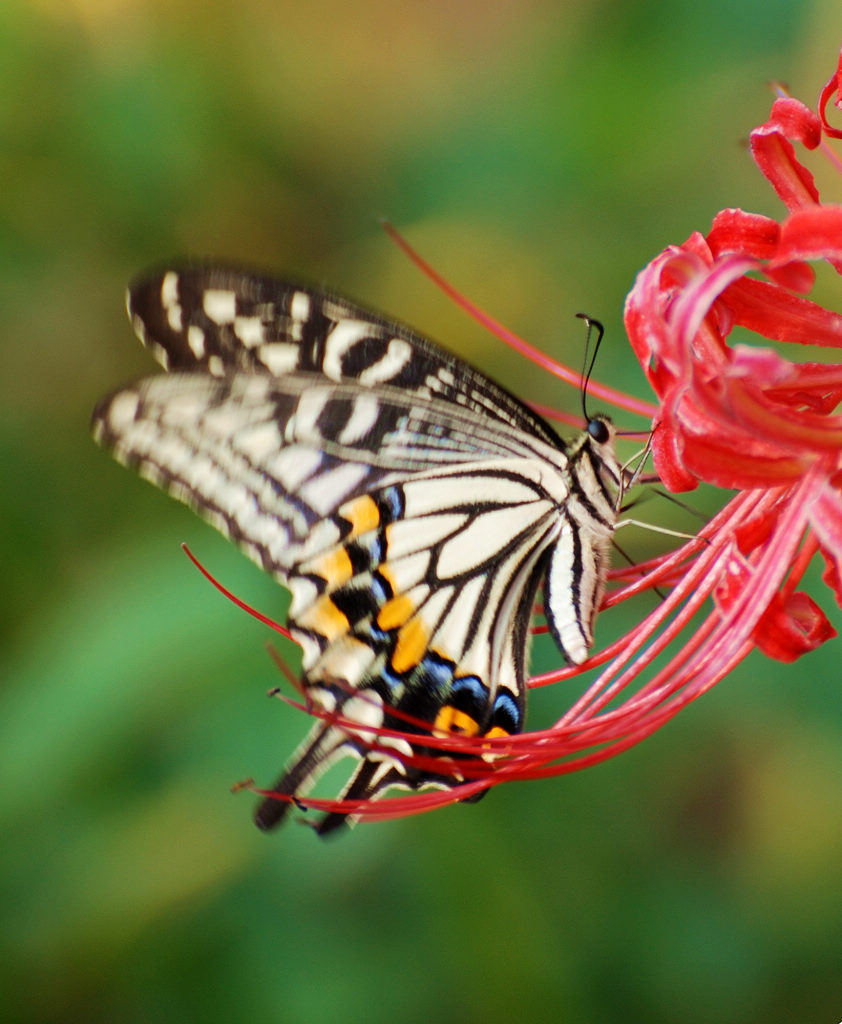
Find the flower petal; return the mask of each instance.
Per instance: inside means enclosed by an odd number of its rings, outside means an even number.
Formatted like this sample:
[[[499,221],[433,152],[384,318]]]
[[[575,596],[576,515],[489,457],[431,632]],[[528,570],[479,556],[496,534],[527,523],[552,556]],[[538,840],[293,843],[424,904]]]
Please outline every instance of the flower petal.
[[[826,135],[831,138],[842,138],[842,130],[832,127],[827,120],[826,111],[827,104],[835,94],[834,104],[838,109],[842,109],[842,50],[840,56],[836,72],[830,78],[823,88],[820,97],[818,107],[822,128]]]
[[[750,144],[752,155],[760,170],[772,185],[779,197],[791,211],[819,202],[819,194],[812,174],[797,160],[791,140],[799,141],[808,149],[815,149],[821,141],[821,123],[816,114],[799,101],[785,96],[775,101],[769,120],[751,133]]]
[[[807,299],[797,296],[775,284],[747,277],[730,284],[722,296],[733,311],[738,324],[767,338],[782,342],[842,347],[842,315],[826,309]]]
[[[804,592],[795,592],[785,602],[780,594],[776,594],[755,629],[753,637],[759,648],[769,657],[782,662],[792,662],[838,634],[816,603]]]
[[[782,226],[778,253],[771,265],[775,266],[794,260],[811,260],[824,259],[842,274],[842,207],[835,205],[824,205],[798,210],[785,220]]]
[[[753,627],[752,638],[757,646],[769,657],[784,662],[792,662],[837,634],[822,611],[809,596],[801,592],[795,592],[785,597],[780,593],[774,594]],[[750,561],[735,551],[729,559],[727,570],[718,583],[713,594],[715,604],[724,615],[738,602],[757,571]]]
[[[810,517],[810,524],[815,534],[826,562],[823,579],[834,590],[838,603],[842,606],[842,495],[839,490],[842,486],[842,471],[825,482],[813,502]]]
[[[774,219],[737,208],[728,208],[716,214],[706,240],[712,256],[716,258],[727,253],[739,253],[751,255],[758,259],[770,260],[777,255],[780,233],[780,225]]]

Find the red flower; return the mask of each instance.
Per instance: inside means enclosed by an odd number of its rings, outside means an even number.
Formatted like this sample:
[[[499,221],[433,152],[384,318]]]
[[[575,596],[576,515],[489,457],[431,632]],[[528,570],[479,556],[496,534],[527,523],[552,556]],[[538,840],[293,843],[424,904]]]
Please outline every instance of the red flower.
[[[531,679],[531,686],[545,685],[600,665],[606,666],[578,701],[549,729],[489,741],[433,735],[424,743],[441,754],[415,760],[442,773],[448,751],[460,756],[452,762],[453,775],[466,783],[453,790],[420,793],[376,803],[306,799],[305,805],[353,813],[368,819],[406,814],[456,801],[500,782],[568,773],[605,759],[637,743],[720,680],[755,647],[777,660],[792,661],[836,634],[814,600],[795,589],[816,553],[825,558],[825,581],[842,603],[842,416],[833,414],[842,398],[842,364],[792,361],[781,354],[786,344],[842,347],[842,317],[805,297],[815,282],[812,262],[823,261],[842,274],[842,207],[822,203],[812,175],[798,158],[794,144],[822,152],[842,172],[842,164],[826,143],[842,134],[828,124],[824,110],[831,98],[842,109],[842,60],[822,94],[818,114],[785,95],[774,102],[769,120],[751,133],[751,154],[790,212],[781,222],[733,208],[718,213],[707,236],[695,233],[683,244],[667,248],[640,273],[626,303],[625,323],[633,348],[658,398],[658,408],[598,386],[592,392],[625,408],[653,415],[655,468],[670,491],[689,490],[702,481],[738,491],[698,537],[667,556],[610,575],[620,585],[604,603],[611,606],[653,586],[670,591],[657,609],[619,642],[579,665]],[[555,374],[575,381],[579,376],[551,361],[475,309],[413,254],[413,258],[462,305],[506,341]],[[735,327],[777,343],[775,349],[730,342]],[[708,609],[700,626],[697,612]]]
[[[630,340],[661,404],[653,440],[655,466],[671,490],[688,490],[702,480],[741,491],[728,507],[736,510],[753,497],[764,497],[764,510],[744,511],[732,525],[734,553],[727,573],[713,591],[722,612],[744,607],[739,624],[769,656],[790,661],[836,634],[811,599],[793,590],[813,554],[820,550],[827,564],[825,579],[842,598],[842,417],[833,414],[842,398],[842,364],[790,361],[773,349],[728,343],[733,328],[741,327],[775,342],[838,348],[842,345],[842,316],[803,297],[812,289],[815,274],[808,261],[823,260],[842,274],[842,206],[822,204],[812,175],[796,156],[794,141],[813,151],[819,147],[842,169],[824,139],[841,135],[827,124],[825,109],[830,96],[839,97],[839,71],[823,90],[818,114],[789,96],[775,100],[769,121],[751,133],[751,154],[791,213],[781,223],[736,209],[719,212],[706,238],[696,233],[682,245],[668,248],[642,271],[627,301],[625,319]]]

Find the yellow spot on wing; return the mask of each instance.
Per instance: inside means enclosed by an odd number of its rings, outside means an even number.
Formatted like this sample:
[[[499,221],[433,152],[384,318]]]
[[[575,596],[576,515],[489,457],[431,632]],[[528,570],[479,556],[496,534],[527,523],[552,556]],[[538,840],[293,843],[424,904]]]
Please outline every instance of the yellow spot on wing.
[[[346,616],[333,602],[328,595],[324,595],[319,598],[297,618],[297,623],[300,627],[314,631],[324,637],[330,642],[348,632],[350,624]]]
[[[415,610],[415,604],[407,594],[399,594],[385,603],[379,611],[377,619],[377,624],[380,629],[390,630],[404,625],[411,616]]]
[[[382,562],[377,568],[377,570],[380,575],[388,584],[391,588],[393,593],[395,593],[400,589],[396,582],[395,576],[391,565],[387,562]]]
[[[324,578],[327,582],[329,587],[334,588],[339,586],[351,579],[353,575],[353,569],[350,557],[344,547],[339,547],[322,556],[314,559],[306,568]]]
[[[479,725],[475,719],[466,713],[450,705],[445,705],[438,711],[433,727],[433,732],[448,734],[454,734],[472,737],[477,735],[479,731]]]
[[[506,746],[502,745],[493,746],[487,742],[483,747],[482,759],[488,763],[492,763],[497,760],[513,753],[511,745]],[[495,739],[512,736],[510,732],[500,726],[494,726],[484,734],[484,738],[489,739]]]
[[[419,615],[411,619],[400,629],[395,649],[391,659],[393,668],[398,672],[404,672],[418,664],[426,651],[429,641],[428,631]]]
[[[380,525],[380,516],[378,508],[374,500],[368,495],[364,495],[347,503],[339,509],[339,514],[352,525],[351,537],[356,537],[376,528]]]

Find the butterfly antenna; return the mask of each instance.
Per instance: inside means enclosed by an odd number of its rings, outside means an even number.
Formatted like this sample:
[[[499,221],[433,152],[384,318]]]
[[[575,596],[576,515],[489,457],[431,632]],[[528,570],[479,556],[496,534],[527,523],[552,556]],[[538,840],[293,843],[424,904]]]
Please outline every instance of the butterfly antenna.
[[[576,316],[584,321],[587,326],[587,331],[584,362],[581,378],[581,391],[582,411],[585,423],[589,423],[591,418],[587,410],[587,389],[592,374],[600,344],[604,335],[604,326],[600,321],[584,313],[577,313]],[[596,337],[591,350],[591,336],[595,329]]]

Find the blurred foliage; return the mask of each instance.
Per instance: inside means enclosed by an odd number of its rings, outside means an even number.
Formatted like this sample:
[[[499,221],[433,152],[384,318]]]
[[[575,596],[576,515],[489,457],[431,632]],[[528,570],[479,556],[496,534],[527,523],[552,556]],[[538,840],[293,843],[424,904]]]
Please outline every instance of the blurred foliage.
[[[837,4],[744,0],[554,3],[549,0],[434,3],[239,0],[5,0],[0,15],[0,404],[2,592],[0,996],[8,1022],[326,1021],[539,1020],[706,1022],[836,1021],[842,1012],[842,777],[838,642],[790,667],[755,658],[644,745],[587,774],[497,790],[478,805],[370,827],[325,845],[295,825],[269,839],[250,826],[250,796],[230,797],[226,785],[244,776],[271,781],[306,727],[300,714],[260,696],[277,681],[261,627],[220,598],[178,552],[184,539],[229,587],[268,613],[282,615],[286,597],[207,526],[116,466],[89,441],[86,422],[95,399],[151,365],[125,323],[121,297],[126,280],[144,266],[179,254],[218,255],[326,282],[417,325],[532,399],[575,409],[578,397],[519,361],[447,303],[387,241],[376,219],[385,214],[461,289],[543,349],[577,365],[583,336],[572,314],[583,308],[605,320],[609,334],[597,373],[609,384],[647,394],[621,332],[622,301],[640,266],[731,204],[777,214],[779,208],[739,143],[768,113],[767,81],[782,78],[810,102],[833,67],[842,30]],[[551,721],[570,699],[562,685],[535,694],[533,721]],[[538,668],[556,657],[537,643]]]

